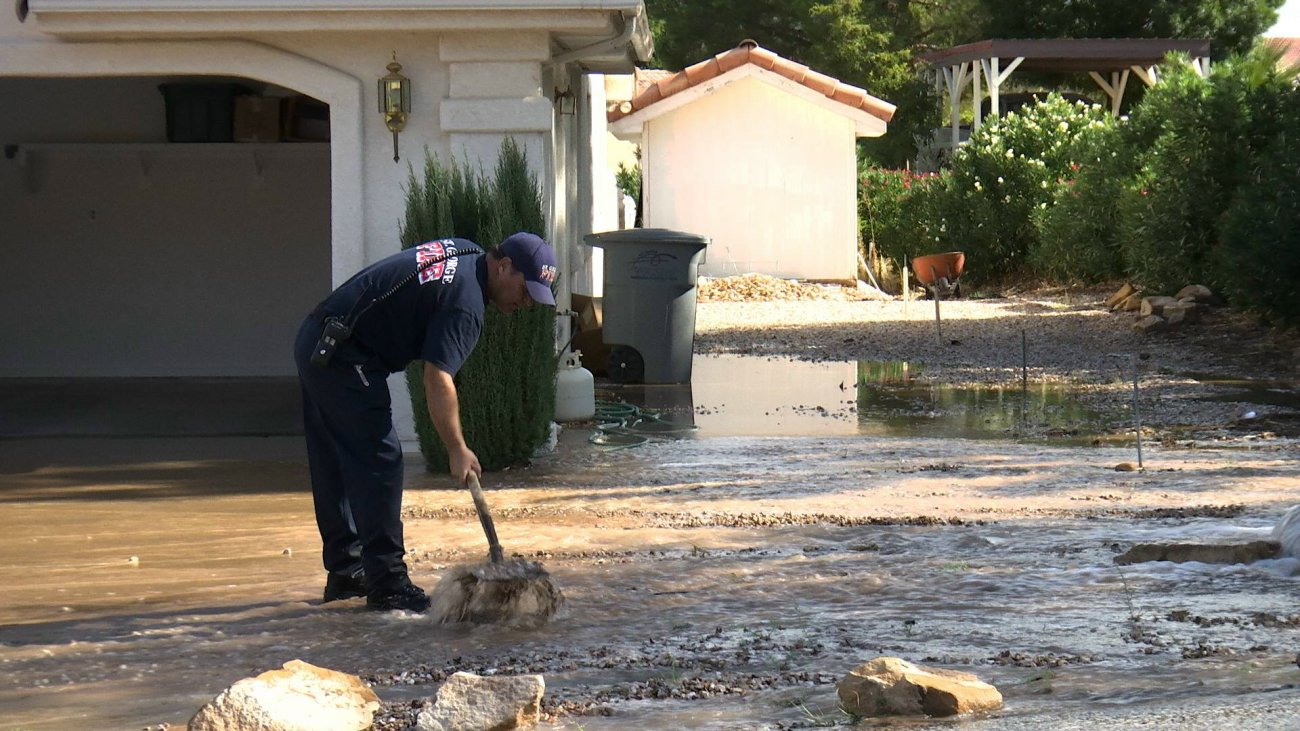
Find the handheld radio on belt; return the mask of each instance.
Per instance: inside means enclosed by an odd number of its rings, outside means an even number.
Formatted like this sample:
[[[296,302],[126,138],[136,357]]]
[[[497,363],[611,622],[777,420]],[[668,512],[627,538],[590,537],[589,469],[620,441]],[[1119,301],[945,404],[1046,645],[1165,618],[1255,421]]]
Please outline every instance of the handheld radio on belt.
[[[373,299],[355,315],[350,311],[345,317],[330,316],[325,319],[324,327],[310,360],[313,365],[323,367],[328,365],[338,347],[351,337],[355,324],[369,309],[386,300],[429,268],[448,259],[463,256],[482,255],[484,251],[474,248],[448,251],[425,262],[382,294]],[[356,311],[356,303],[352,308]]]

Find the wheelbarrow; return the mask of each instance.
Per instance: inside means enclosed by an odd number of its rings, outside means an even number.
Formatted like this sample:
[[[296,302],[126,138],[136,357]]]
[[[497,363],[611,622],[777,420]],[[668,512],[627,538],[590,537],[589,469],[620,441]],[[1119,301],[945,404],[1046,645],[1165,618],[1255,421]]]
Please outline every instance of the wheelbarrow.
[[[959,280],[963,272],[965,259],[964,252],[959,251],[919,256],[911,260],[912,269],[919,283],[935,298],[950,296],[960,296],[960,285]]]
[[[963,252],[949,252],[915,257],[911,262],[912,269],[918,280],[930,294],[935,304],[935,318],[936,334],[939,342],[944,344],[940,311],[940,301],[947,296],[960,296],[960,278],[964,267],[965,257]],[[953,340],[949,344],[958,344],[959,341]]]

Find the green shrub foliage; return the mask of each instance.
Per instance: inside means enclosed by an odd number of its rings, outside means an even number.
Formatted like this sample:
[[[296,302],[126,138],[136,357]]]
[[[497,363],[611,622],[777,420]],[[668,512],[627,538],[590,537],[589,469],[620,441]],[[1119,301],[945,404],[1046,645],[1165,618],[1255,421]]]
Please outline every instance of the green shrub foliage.
[[[1056,282],[1095,282],[1127,276],[1151,293],[1171,293],[1189,283],[1206,283],[1236,303],[1274,319],[1294,319],[1300,309],[1293,292],[1297,189],[1300,166],[1300,92],[1293,83],[1300,66],[1284,67],[1278,51],[1262,45],[1247,55],[1219,63],[1210,78],[1201,78],[1182,57],[1170,56],[1160,67],[1161,82],[1147,92],[1128,120],[1114,120],[1101,106],[1067,102],[1056,96],[984,125],[954,154],[951,169],[935,177],[872,169],[862,170],[859,205],[862,239],[868,251],[895,260],[947,250],[967,252],[967,281],[1005,279],[1030,274]]]
[[[1053,200],[1034,213],[1039,242],[1029,253],[1029,265],[1035,273],[1050,281],[1077,283],[1093,283],[1123,276],[1123,262],[1119,245],[1117,221],[1119,199],[1123,191],[1128,158],[1115,121],[1109,115],[1089,122],[1088,130],[1073,142],[1067,171],[1053,183]]]
[[[946,174],[918,174],[905,170],[866,168],[859,175],[859,222],[865,255],[869,262],[872,255],[894,261],[897,265],[918,255],[936,252],[941,240],[941,223],[933,214],[935,193],[943,187]]]
[[[1226,214],[1222,228],[1222,240],[1211,256],[1212,267],[1219,273],[1222,293],[1237,306],[1257,312],[1274,322],[1294,323],[1300,315],[1300,228],[1300,96],[1292,90],[1287,97],[1282,116],[1284,127],[1258,157],[1257,166],[1248,172]]]
[[[1124,191],[1120,206],[1120,236],[1126,267],[1133,279],[1152,292],[1171,293],[1189,282],[1202,283],[1217,288],[1223,284],[1222,271],[1213,265],[1212,252],[1223,237],[1223,216],[1261,153],[1276,136],[1283,120],[1282,105],[1292,85],[1277,69],[1275,54],[1258,52],[1220,64],[1207,80],[1188,69],[1185,60],[1173,57],[1161,66],[1162,79],[1135,113],[1129,134],[1131,148],[1138,150],[1139,167]]]
[[[953,156],[951,175],[935,203],[936,213],[942,220],[940,236],[946,244],[945,248],[967,252],[967,268],[974,280],[1014,277],[1028,271],[1028,255],[1040,245],[1035,216],[1053,204],[1058,187],[1073,174],[1075,148],[1081,138],[1106,127],[1106,114],[1100,106],[1068,101],[1053,93],[1047,99],[982,125]]]
[[[464,436],[486,470],[495,470],[526,461],[546,438],[553,413],[557,364],[554,339],[555,309],[548,307],[525,308],[507,316],[489,305],[482,335],[473,353],[455,377]],[[523,153],[512,139],[505,140],[492,176],[475,170],[466,163],[445,166],[427,152],[422,181],[412,169],[408,180],[405,219],[400,229],[403,249],[437,238],[458,237],[473,240],[485,248],[494,247],[509,234],[520,231],[545,234],[541,192]],[[449,471],[447,453],[428,415],[423,384],[423,362],[408,366],[407,379],[421,451],[431,472]]]

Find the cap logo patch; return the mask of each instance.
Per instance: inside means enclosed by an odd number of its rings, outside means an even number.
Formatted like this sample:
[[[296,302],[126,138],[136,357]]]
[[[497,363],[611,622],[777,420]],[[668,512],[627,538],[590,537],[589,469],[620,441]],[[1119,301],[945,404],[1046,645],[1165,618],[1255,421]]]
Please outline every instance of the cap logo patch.
[[[541,265],[538,276],[538,280],[543,283],[550,285],[557,279],[557,270],[555,266],[545,265]]]

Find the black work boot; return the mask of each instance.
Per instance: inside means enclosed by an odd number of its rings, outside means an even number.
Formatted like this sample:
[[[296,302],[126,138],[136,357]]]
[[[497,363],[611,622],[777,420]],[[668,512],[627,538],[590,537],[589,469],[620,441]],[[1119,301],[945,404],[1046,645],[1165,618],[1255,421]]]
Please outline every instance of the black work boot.
[[[323,601],[327,603],[332,601],[348,599],[366,595],[364,571],[359,567],[347,573],[338,573],[332,572],[328,573],[324,592]]]
[[[383,578],[367,593],[367,608],[380,611],[404,610],[414,612],[423,612],[429,609],[432,602],[422,589],[412,583],[406,573],[395,573]]]

